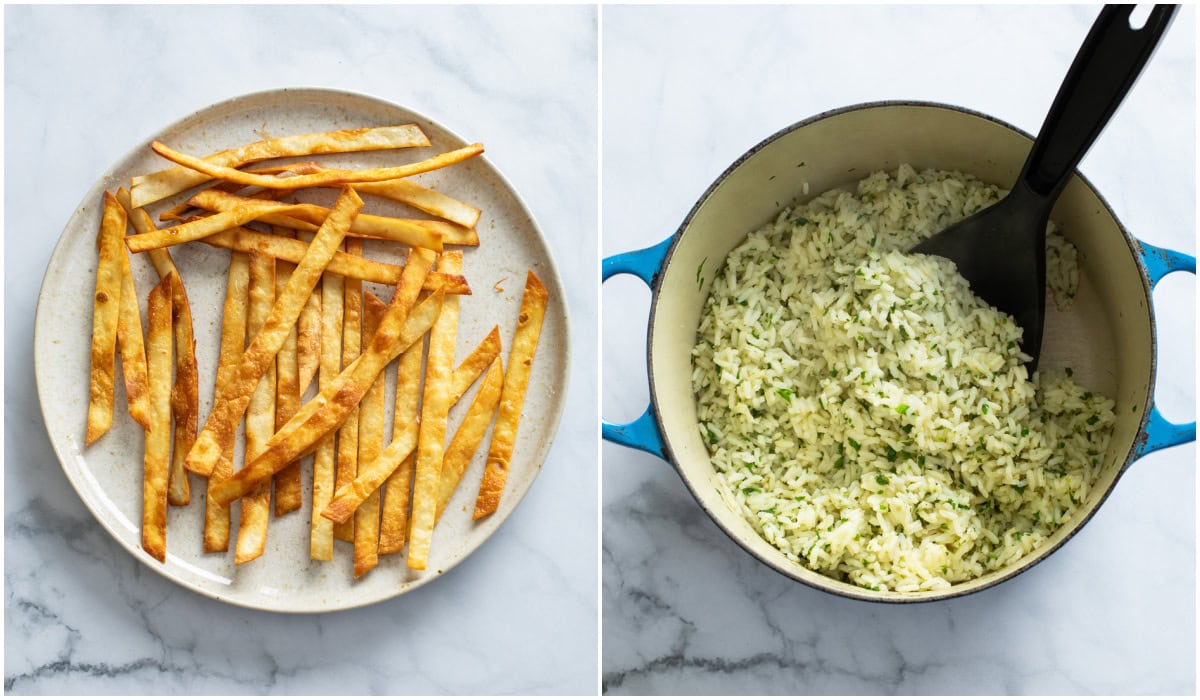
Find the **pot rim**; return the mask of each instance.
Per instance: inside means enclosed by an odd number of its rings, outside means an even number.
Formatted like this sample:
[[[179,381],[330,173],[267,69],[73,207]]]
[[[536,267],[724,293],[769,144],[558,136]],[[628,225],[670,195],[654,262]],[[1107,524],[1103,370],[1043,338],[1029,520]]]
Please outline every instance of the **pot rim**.
[[[735,534],[722,517],[700,499],[698,487],[679,464],[671,440],[660,414],[653,361],[655,324],[662,280],[680,241],[701,207],[720,184],[752,157],[784,136],[821,121],[853,112],[894,107],[913,107],[945,110],[983,119],[1023,136],[1032,144],[1034,136],[1015,126],[985,113],[951,104],[919,100],[882,100],[854,104],[824,111],[778,130],[749,149],[722,172],[699,197],[672,236],[652,285],[646,348],[646,358],[651,410],[661,440],[664,456],[675,470],[699,506],[724,533],[750,555],[770,568],[794,581],[839,596],[874,603],[911,604],[953,599],[988,589],[1007,581],[1031,568],[1057,551],[1086,525],[1108,498],[1118,482],[1137,456],[1137,446],[1149,420],[1157,370],[1157,339],[1151,282],[1139,251],[1137,240],[1129,232],[1103,196],[1077,167],[1073,173],[1096,198],[1120,231],[1141,280],[1149,324],[1150,357],[1148,381],[1149,399],[1142,404],[1137,431],[1116,474],[1094,504],[1061,540],[1019,565],[1002,570],[1000,575],[985,584],[971,585],[976,579],[941,590],[910,593],[878,592],[853,587],[812,570],[813,580],[798,577],[778,562],[761,557]]]

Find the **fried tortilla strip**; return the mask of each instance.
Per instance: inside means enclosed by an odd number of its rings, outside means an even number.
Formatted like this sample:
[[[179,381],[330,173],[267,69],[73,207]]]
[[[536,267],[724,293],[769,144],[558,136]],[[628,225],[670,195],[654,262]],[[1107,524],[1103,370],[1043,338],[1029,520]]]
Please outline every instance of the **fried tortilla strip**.
[[[486,374],[483,382],[465,417],[446,449],[441,471],[435,522],[440,519],[479,445],[491,421],[500,397],[503,377],[500,358],[496,358]]]
[[[299,381],[298,354],[298,327],[293,327],[276,358],[276,378],[275,423],[271,432],[281,427],[296,413],[301,403],[301,391]],[[274,515],[278,517],[299,509],[302,504],[302,494],[300,462],[296,460],[275,475],[274,480],[275,500]],[[294,267],[291,263],[276,261],[275,293],[281,295]],[[276,235],[282,237],[294,234],[284,229],[275,229]]]
[[[355,189],[362,194],[370,194],[394,200],[454,223],[465,229],[474,229],[481,214],[479,209],[434,190],[405,179],[396,179],[369,183],[359,183]],[[314,162],[295,163],[252,171],[261,174],[293,173],[299,175],[323,172],[326,168]]]
[[[310,558],[322,561],[331,561],[333,557],[333,522],[319,516],[334,494],[336,460],[335,434],[331,432],[317,442],[314,458],[313,475],[313,505],[310,528]],[[343,320],[343,278],[326,272],[322,284],[321,347],[318,386],[320,392],[329,390],[341,372],[341,343]]]
[[[176,375],[171,397],[171,404],[174,421],[174,437],[169,492],[169,501],[172,506],[184,506],[190,502],[190,487],[188,477],[183,465],[186,456],[196,438],[198,423],[198,372],[195,355],[195,344],[190,308],[181,276],[168,256],[164,263],[161,256],[152,256],[161,276],[164,269],[172,278],[173,312],[173,327],[175,339],[175,349]],[[165,250],[151,252],[167,254]]]
[[[328,208],[313,204],[289,204],[208,190],[198,194],[189,200],[194,206],[218,213],[250,208],[264,210],[257,218],[265,223],[307,231],[315,231],[328,215]],[[349,234],[396,241],[412,246],[438,251],[442,249],[442,231],[456,232],[443,226],[422,225],[415,221],[359,213],[351,227]]]
[[[380,554],[402,551],[407,538],[408,518],[414,462],[411,452],[415,444],[422,374],[422,359],[425,343],[415,343],[401,355],[398,363],[392,439],[394,443],[405,435],[408,430],[411,434],[411,444],[408,448],[408,454],[399,461],[389,463],[396,468],[386,479],[380,526],[379,549]],[[360,471],[360,476],[366,476],[365,469]],[[355,502],[350,510],[357,508],[359,504]]]
[[[360,192],[383,197],[404,203],[427,213],[447,220],[468,229],[474,229],[481,214],[479,209],[441,193],[408,180],[397,179],[362,184]]]
[[[496,511],[506,480],[528,382],[548,299],[548,291],[531,269],[527,275],[527,280],[511,349],[497,416],[484,473],[472,518],[480,519]]]
[[[259,557],[264,551],[268,528],[271,494],[271,482],[267,480],[259,484],[241,499],[240,519],[235,556],[235,564],[243,564]],[[262,453],[275,428],[276,367],[272,362],[253,391],[246,411],[245,456],[247,464]],[[249,255],[249,294],[247,310],[248,335],[255,336],[261,329],[270,314],[275,299],[275,260],[252,251]]]
[[[219,395],[222,386],[229,381],[245,348],[247,325],[246,309],[249,283],[249,259],[246,253],[231,252],[223,314],[220,349],[214,393]],[[230,506],[217,503],[210,496],[206,500],[204,535],[204,552],[227,552],[231,524]],[[214,480],[229,478],[233,472],[234,443],[229,441],[210,478]]]
[[[99,253],[93,311],[93,332],[91,348],[90,392],[87,420],[86,445],[90,445],[110,429],[113,419],[115,360],[122,284],[121,277],[120,247],[127,223],[124,211],[114,197],[106,191],[101,222],[97,238]]]
[[[117,330],[117,339],[122,361],[122,369],[126,391],[129,414],[144,429],[149,430],[151,422],[145,349],[138,299],[127,251],[122,251],[120,257],[122,287],[119,302],[119,314]]]
[[[142,539],[142,549],[161,562],[165,562],[166,551],[167,497],[171,435],[170,395],[172,365],[171,294],[172,277],[168,276],[152,289],[148,303],[148,367],[150,406],[152,420],[151,427],[146,434],[144,454]]]
[[[158,218],[161,222],[171,221],[184,222],[188,219],[187,214],[197,209],[186,201],[161,212]],[[245,188],[235,183],[219,182],[211,188],[223,192],[236,192]],[[262,190],[257,197],[274,199],[289,195],[292,190]],[[127,212],[134,207],[126,194],[126,199],[122,201],[123,206],[126,206]],[[147,232],[139,230],[139,234]]]
[[[430,337],[422,401],[408,546],[407,567],[421,571],[426,567],[435,519],[441,466],[444,454],[447,419],[451,403],[453,363],[458,321],[458,297],[450,297],[443,305]],[[462,251],[450,251],[443,254],[439,262],[439,270],[456,274],[461,273]]]
[[[229,502],[239,497],[260,481],[267,478],[293,458],[305,455],[322,436],[340,426],[387,363],[414,343],[432,326],[445,297],[441,292],[436,292],[419,304],[413,307],[424,273],[428,270],[433,254],[421,249],[411,249],[405,274],[367,351],[308,403],[272,438],[269,449],[244,471],[227,480],[213,485],[212,494],[222,502]],[[426,252],[430,257],[422,261]]]
[[[359,408],[358,461],[365,464],[377,459],[382,449],[384,426],[385,375],[381,371],[364,396]],[[353,534],[354,577],[358,578],[376,566],[378,562],[380,503],[379,493],[375,491],[355,512]],[[367,338],[373,337],[387,306],[376,296],[368,292],[363,297],[363,314],[362,335]]]
[[[429,159],[403,166],[357,170],[330,169],[317,173],[286,178],[286,182],[273,176],[253,174],[207,162],[202,159],[176,151],[156,140],[150,145],[155,152],[173,162],[211,177],[250,186],[273,188],[285,187],[291,189],[338,184],[349,184],[396,179],[431,171],[458,163],[480,154],[484,151],[482,144],[472,144],[462,148],[446,152]]]
[[[368,465],[360,465],[358,475],[352,484],[336,494],[329,507],[322,512],[323,516],[336,522],[347,519],[363,501],[386,481],[388,489],[385,493],[380,553],[398,552],[403,548],[408,534],[407,528],[389,534],[391,528],[407,522],[414,458],[412,451],[416,447],[418,433],[417,406],[420,389],[420,346],[414,345],[402,357],[398,375],[393,440],[378,460]],[[483,370],[498,357],[500,350],[499,330],[496,326],[452,375],[450,405],[456,404]],[[396,505],[389,522],[389,499],[393,499],[393,491],[401,505]],[[416,359],[410,358],[409,353],[416,354]]]
[[[316,374],[320,361],[321,335],[321,307],[322,289],[318,286],[313,291],[306,302],[297,323],[297,355],[299,392],[301,396],[306,392]],[[301,241],[307,244],[311,241],[313,234],[298,232]]]
[[[207,156],[203,161],[218,165],[235,168],[247,163],[277,158],[333,153],[355,152],[429,146],[430,142],[417,125],[404,125],[346,130],[290,136],[251,143]],[[209,176],[198,173],[193,169],[176,167],[132,179],[132,198],[135,206],[142,207],[178,193],[209,180]]]
[[[360,355],[362,347],[362,282],[348,277],[345,281],[342,348],[342,367],[348,367]],[[337,431],[337,465],[335,481],[335,492],[354,479],[357,473],[359,447],[358,440],[359,408],[351,408],[346,420]],[[353,521],[335,524],[334,537],[339,540],[353,542],[354,526]],[[362,257],[362,242],[348,239],[346,243],[347,253]]]
[[[342,240],[353,218],[363,203],[351,188],[346,188],[339,197],[327,219],[274,305],[260,332],[255,335],[239,362],[234,377],[222,388],[218,399],[185,462],[185,468],[203,475],[210,475],[224,445],[232,440],[235,426],[245,412],[250,395],[273,361],[298,317],[317,280]]]
[[[256,249],[280,260],[298,263],[303,257],[309,244],[299,240],[284,238],[240,227],[206,237],[203,242],[216,247],[245,252]],[[404,266],[385,263],[360,256],[336,251],[326,271],[354,279],[382,284],[396,285]],[[440,287],[447,294],[471,294],[470,288],[464,276],[433,272],[426,279],[424,289],[429,292]]]
[[[174,435],[169,493],[169,503],[174,506],[187,505],[190,501],[190,488],[182,461],[196,438],[198,419],[198,373],[195,352],[195,344],[190,304],[181,276],[166,248],[148,251],[150,258],[161,280],[173,273],[176,278],[172,286],[172,306],[175,347],[176,376],[171,401],[174,424]],[[116,195],[136,233],[143,234],[156,230],[152,220],[144,209],[132,207],[128,192],[121,187]]]
[[[256,200],[251,203],[173,226],[142,233],[125,238],[125,242],[131,252],[144,252],[201,239],[216,233],[228,230],[262,218],[264,214],[271,212],[279,213],[297,205],[288,205],[266,200]]]

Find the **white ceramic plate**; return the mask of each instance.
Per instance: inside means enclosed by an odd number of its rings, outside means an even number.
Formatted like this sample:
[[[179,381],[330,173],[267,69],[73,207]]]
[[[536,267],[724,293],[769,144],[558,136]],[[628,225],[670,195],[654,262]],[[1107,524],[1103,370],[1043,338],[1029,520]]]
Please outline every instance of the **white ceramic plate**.
[[[480,207],[479,248],[464,248],[464,271],[474,292],[461,303],[456,356],[457,363],[498,323],[507,360],[527,270],[533,269],[551,292],[507,483],[497,513],[475,524],[470,517],[491,430],[434,533],[428,568],[423,573],[406,569],[403,553],[380,556],[380,565],[356,582],[352,577],[352,545],[337,541],[333,562],[311,562],[307,556],[311,501],[311,458],[304,459],[304,508],[270,521],[266,551],[260,559],[235,568],[232,553],[238,515],[235,504],[229,553],[205,554],[202,548],[204,480],[191,476],[192,504],[169,510],[167,563],[161,564],[140,548],[143,430],[128,416],[119,368],[113,428],[91,447],[84,448],[90,362],[91,300],[97,257],[95,245],[103,191],[128,185],[130,177],[169,166],[147,147],[154,138],[190,154],[205,154],[265,137],[367,126],[416,123],[428,134],[433,147],[325,157],[328,162],[345,167],[368,167],[411,162],[469,143],[422,115],[371,97],[319,89],[287,89],[238,97],[202,110],[156,133],[111,168],[89,191],[67,225],[50,260],[39,297],[34,336],[36,381],[48,434],[69,480],[98,520],[132,555],[169,579],[212,598],[247,607],[284,612],[325,612],[371,604],[413,590],[445,573],[493,535],[531,486],[550,447],[564,406],[569,357],[567,308],[548,247],[531,215],[504,177],[483,157],[413,179]],[[199,369],[201,422],[211,406],[229,252],[198,243],[171,248],[191,299]],[[147,293],[158,280],[151,265],[139,255],[132,260],[144,323]],[[367,256],[397,262],[403,246],[368,243]],[[402,213],[401,206],[368,197],[365,212]],[[449,430],[454,431],[475,391],[474,387],[451,414]],[[184,199],[186,193],[149,208],[152,215]],[[386,434],[390,436],[393,386],[389,386]],[[363,285],[388,300],[377,285]],[[319,202],[324,192],[307,198]]]

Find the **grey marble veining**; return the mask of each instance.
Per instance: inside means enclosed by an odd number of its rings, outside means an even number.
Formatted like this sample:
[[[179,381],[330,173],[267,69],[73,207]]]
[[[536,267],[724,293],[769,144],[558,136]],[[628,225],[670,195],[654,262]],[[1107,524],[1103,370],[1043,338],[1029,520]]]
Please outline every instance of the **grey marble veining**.
[[[73,7],[5,7],[5,568],[4,691],[13,694],[507,693],[591,694],[597,677],[597,511],[596,484],[596,298],[592,281],[596,267],[596,11],[594,7],[111,6]],[[364,609],[314,616],[283,616],[231,607],[184,590],[135,561],[98,525],[62,474],[42,425],[31,369],[34,309],[43,270],[64,223],[94,179],[145,136],[200,107],[232,96],[285,86],[323,86],[375,95],[431,116],[459,133],[486,143],[490,158],[519,191],[540,223],[568,289],[574,357],[567,409],[542,473],[519,508],[487,544],[437,582],[399,598]]]
[[[1195,446],[1160,451],[1135,463],[1088,526],[1053,556],[1009,582],[967,598],[915,606],[891,606],[847,600],[802,586],[756,562],[703,514],[670,464],[617,445],[603,445],[602,689],[610,694],[906,694],[1194,694],[1196,657]],[[970,107],[1035,132],[1095,13],[1095,7],[652,7],[610,6],[603,8],[603,254],[610,255],[655,244],[671,234],[709,183],[743,152],[780,128],[833,107],[884,99],[926,99]],[[1195,253],[1195,8],[1186,6],[1121,110],[1081,166],[1131,232],[1151,243]],[[631,420],[646,407],[645,324],[650,295],[639,281],[623,276],[603,285],[603,411],[607,420]],[[1168,417],[1182,421],[1195,415],[1195,281],[1190,275],[1171,275],[1154,295],[1160,335],[1157,400]]]

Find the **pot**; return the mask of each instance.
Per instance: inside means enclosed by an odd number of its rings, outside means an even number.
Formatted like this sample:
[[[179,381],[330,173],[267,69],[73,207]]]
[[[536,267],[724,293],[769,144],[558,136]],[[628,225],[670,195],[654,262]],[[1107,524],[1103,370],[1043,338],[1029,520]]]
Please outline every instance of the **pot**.
[[[674,235],[652,247],[604,259],[603,278],[632,273],[652,288],[647,339],[647,359],[651,405],[641,417],[627,424],[602,423],[604,439],[651,453],[673,464],[697,502],[732,539],[766,565],[801,583],[850,598],[897,603],[932,601],[980,591],[1014,577],[1053,553],[1088,522],[1132,463],[1152,451],[1195,440],[1195,423],[1173,424],[1164,419],[1152,402],[1156,368],[1156,336],[1151,291],[1170,272],[1195,272],[1195,257],[1143,243],[1130,235],[1095,188],[1076,171],[1051,214],[1065,236],[1079,249],[1080,288],[1072,308],[1064,312],[1048,303],[1040,367],[1047,369],[1070,366],[1078,383],[1116,400],[1115,426],[1097,481],[1073,516],[1039,547],[1008,567],[946,589],[908,593],[872,591],[825,576],[790,560],[766,541],[720,495],[713,466],[697,426],[696,400],[692,392],[690,354],[711,283],[727,254],[804,190],[811,197],[837,187],[847,187],[877,170],[894,170],[899,164],[962,171],[1007,188],[1017,178],[1033,140],[1030,135],[989,116],[953,106],[921,102],[886,102],[857,105],[824,113],[780,130],[737,159],[702,195]]]

